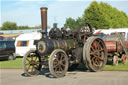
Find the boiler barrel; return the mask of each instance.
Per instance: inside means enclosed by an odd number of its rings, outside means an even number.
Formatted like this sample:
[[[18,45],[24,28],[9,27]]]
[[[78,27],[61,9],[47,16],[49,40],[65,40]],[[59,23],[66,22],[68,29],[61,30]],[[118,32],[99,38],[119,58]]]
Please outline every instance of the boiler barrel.
[[[41,55],[50,54],[53,50],[58,49],[63,49],[65,51],[70,50],[68,49],[76,48],[76,44],[77,44],[76,40],[72,39],[66,40],[52,40],[48,39],[46,40],[40,40],[37,44],[37,52]]]

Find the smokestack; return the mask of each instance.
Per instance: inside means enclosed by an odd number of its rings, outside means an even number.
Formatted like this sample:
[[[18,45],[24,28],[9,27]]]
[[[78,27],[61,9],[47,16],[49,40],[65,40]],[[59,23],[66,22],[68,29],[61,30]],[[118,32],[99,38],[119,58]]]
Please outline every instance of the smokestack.
[[[47,9],[49,8],[43,7],[41,9],[40,7],[41,13],[41,20],[42,30],[43,32],[47,32]]]

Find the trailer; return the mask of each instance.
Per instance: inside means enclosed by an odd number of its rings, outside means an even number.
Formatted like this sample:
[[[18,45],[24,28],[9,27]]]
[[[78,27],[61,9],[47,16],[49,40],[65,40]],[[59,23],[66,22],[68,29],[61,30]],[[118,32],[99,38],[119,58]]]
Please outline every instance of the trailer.
[[[125,41],[125,33],[123,32],[114,32],[113,34],[107,35],[104,37],[105,44],[107,49],[108,55],[108,60],[111,60],[113,63],[113,65],[117,66],[119,61],[119,58],[121,58],[122,63],[125,64],[127,63],[128,53],[128,41]]]

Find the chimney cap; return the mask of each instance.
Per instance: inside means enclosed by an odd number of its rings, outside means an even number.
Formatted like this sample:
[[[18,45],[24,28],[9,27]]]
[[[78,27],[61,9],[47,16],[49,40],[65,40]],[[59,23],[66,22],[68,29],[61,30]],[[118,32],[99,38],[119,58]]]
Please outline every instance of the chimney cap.
[[[40,10],[43,11],[47,11],[48,8],[46,7],[41,7]]]

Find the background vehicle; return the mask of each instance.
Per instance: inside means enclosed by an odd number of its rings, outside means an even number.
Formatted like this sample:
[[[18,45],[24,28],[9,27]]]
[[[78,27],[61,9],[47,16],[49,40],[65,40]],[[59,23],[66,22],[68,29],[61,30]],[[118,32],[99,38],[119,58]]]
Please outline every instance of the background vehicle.
[[[4,59],[12,60],[16,58],[14,54],[15,52],[15,46],[14,45],[15,41],[14,40],[12,41],[5,40],[3,41],[4,40],[0,41],[0,60],[6,60]]]
[[[30,49],[35,50],[36,50],[36,46],[34,44],[34,40],[39,40],[42,36],[40,32],[33,32],[31,33],[27,33],[19,35],[16,39],[15,44],[15,49],[16,53],[15,51],[16,56],[24,56],[26,52],[28,52]]]

